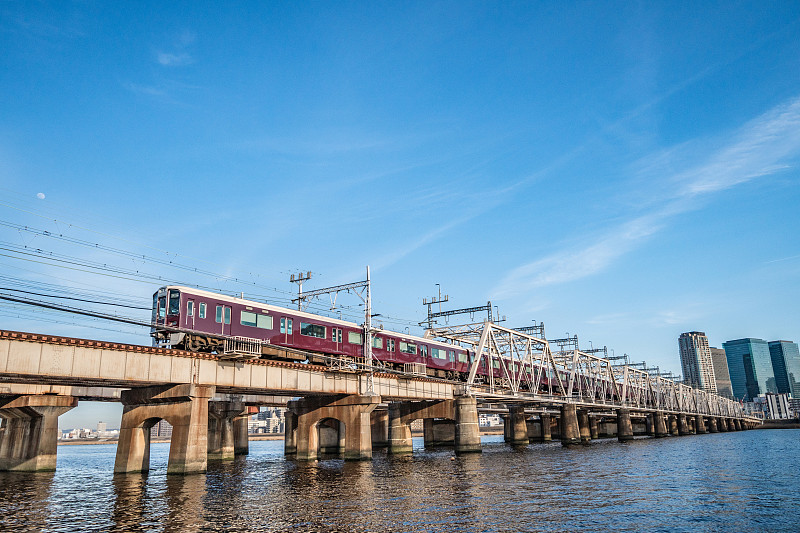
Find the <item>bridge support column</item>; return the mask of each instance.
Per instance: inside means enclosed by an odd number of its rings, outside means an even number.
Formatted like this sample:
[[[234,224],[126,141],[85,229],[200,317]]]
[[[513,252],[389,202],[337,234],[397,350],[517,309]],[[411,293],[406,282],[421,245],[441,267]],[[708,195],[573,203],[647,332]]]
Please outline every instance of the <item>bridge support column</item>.
[[[719,432],[726,432],[728,431],[726,418],[721,417],[717,420]]]
[[[741,431],[741,430],[745,429],[743,427],[742,421],[741,419],[737,419],[736,422],[737,426],[737,430]]]
[[[524,407],[520,406],[514,406],[509,408],[509,413],[505,420],[506,426],[504,433],[504,440],[511,445],[528,445],[530,441],[528,437],[526,418]]]
[[[708,420],[708,432],[711,433],[716,433],[719,431],[716,417],[709,417]]]
[[[296,458],[300,460],[315,460],[321,451],[325,452],[333,449],[342,449],[344,460],[370,459],[372,455],[370,414],[380,402],[380,396],[347,395],[343,396],[306,398],[288,403],[287,408],[297,415],[297,424],[295,432]],[[323,429],[329,434],[323,439],[319,438]],[[336,437],[329,435],[333,431],[339,432]]]
[[[375,409],[371,414],[371,428],[372,446],[373,450],[377,448],[388,448],[390,444],[389,439],[389,411],[385,409]]]
[[[707,433],[707,431],[705,425],[704,417],[701,415],[696,415],[695,418],[695,425],[696,433],[699,434],[703,434]]]
[[[424,440],[425,447],[450,446],[454,446],[455,436],[455,421],[448,419],[441,419],[427,418],[423,420]]]
[[[444,400],[440,401],[426,401],[396,402],[390,403],[387,415],[388,421],[388,430],[389,452],[393,454],[412,454],[412,444],[411,423],[419,419],[423,419],[427,445],[434,445],[438,443],[444,445],[454,445],[457,437],[457,425],[455,405],[455,400]],[[456,430],[452,429],[454,420],[456,424]]]
[[[668,417],[669,427],[669,431],[672,436],[677,436],[680,434],[679,431],[677,416],[675,415],[669,415]]]
[[[689,430],[687,422],[686,414],[678,414],[678,435],[684,436],[689,434]]]
[[[249,455],[249,435],[248,424],[250,417],[249,413],[235,418],[233,423],[234,443],[234,455]]]
[[[551,442],[552,438],[552,423],[550,414],[544,413],[540,415],[541,431],[541,442]]]
[[[209,399],[214,395],[215,387],[190,384],[181,384],[133,389],[122,392],[121,399],[124,406],[114,469],[115,473],[144,472],[149,471],[150,428],[162,418],[170,423],[173,427],[167,470],[167,474],[186,474],[206,472],[208,447]]]
[[[630,411],[627,409],[619,409],[617,412],[617,436],[619,441],[622,442],[633,440],[633,430],[630,415]]]
[[[669,435],[667,428],[663,411],[656,411],[653,415],[654,419],[655,431],[655,438],[663,438]]]
[[[58,417],[75,407],[79,400],[71,396],[36,395],[34,396],[20,396],[0,401],[0,416],[2,423],[0,430],[0,471],[52,471],[56,470],[58,429]]]
[[[287,456],[292,456],[296,455],[297,451],[296,433],[297,427],[297,414],[288,409],[284,413],[285,424],[284,427],[284,454]]]
[[[566,446],[580,443],[580,431],[578,423],[577,412],[576,406],[573,404],[563,404],[561,407],[561,444]]]
[[[651,412],[651,414],[646,414],[645,417],[646,434],[650,436],[655,436],[655,431],[654,416]]]
[[[577,414],[579,429],[581,443],[586,445],[590,444],[592,438],[591,433],[589,411],[582,409],[577,411]]]
[[[594,440],[599,439],[599,427],[598,420],[596,416],[590,416],[589,420],[590,434],[591,439]]]
[[[476,398],[467,396],[461,396],[456,399],[454,404],[456,426],[455,437],[455,450],[457,454],[468,453],[478,453],[482,451],[481,447]]]
[[[235,420],[248,410],[241,402],[222,402],[210,401],[208,405],[208,447],[207,460],[233,460],[235,455],[236,441],[234,428]],[[245,419],[245,430],[246,428],[246,417]]]

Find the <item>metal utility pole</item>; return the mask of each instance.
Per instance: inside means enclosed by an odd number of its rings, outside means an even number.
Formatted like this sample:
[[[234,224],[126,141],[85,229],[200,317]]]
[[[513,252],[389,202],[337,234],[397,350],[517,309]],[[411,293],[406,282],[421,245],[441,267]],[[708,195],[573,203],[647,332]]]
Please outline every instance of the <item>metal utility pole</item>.
[[[304,293],[300,292],[298,298],[291,300],[298,303],[298,309],[302,310],[302,303],[323,294],[333,295],[331,301],[333,310],[336,306],[336,299],[339,293],[344,291],[353,293],[360,298],[365,305],[364,338],[363,352],[364,356],[364,372],[367,377],[367,389],[366,394],[370,395],[374,393],[373,359],[372,350],[372,330],[371,321],[372,315],[370,269],[367,265],[367,276],[365,281],[351,283],[310,291]],[[293,283],[298,281],[292,276]],[[303,281],[309,278],[311,273],[309,272],[307,277]]]
[[[298,304],[298,310],[302,310],[303,292],[302,290],[303,282],[309,280],[311,277],[312,272],[309,271],[305,274],[301,272],[296,277],[293,273],[290,278],[290,282],[297,283],[298,285],[298,296],[297,300]]]
[[[433,318],[432,305],[438,304],[440,314],[442,312],[441,307],[441,303],[449,301],[449,295],[442,297],[441,292],[441,285],[437,283],[436,285],[438,289],[438,297],[435,296],[429,299],[427,298],[423,298],[423,305],[427,305],[427,320],[419,324],[422,325],[427,322],[427,329],[432,329],[434,321]]]
[[[482,306],[439,312],[430,312],[429,309],[428,319],[419,323],[420,327],[426,324],[430,324],[427,329],[432,329],[432,323],[435,322],[433,318],[451,316],[461,314],[468,314],[473,315],[477,312],[487,312],[487,321],[493,323],[492,308],[491,302],[488,302],[486,306]],[[428,302],[424,299],[424,305],[431,305],[438,302]]]
[[[512,328],[516,331],[530,335],[542,339],[546,339],[545,332],[545,327],[543,322],[537,324],[535,320],[533,320],[534,324],[531,326],[527,326],[516,328]]]

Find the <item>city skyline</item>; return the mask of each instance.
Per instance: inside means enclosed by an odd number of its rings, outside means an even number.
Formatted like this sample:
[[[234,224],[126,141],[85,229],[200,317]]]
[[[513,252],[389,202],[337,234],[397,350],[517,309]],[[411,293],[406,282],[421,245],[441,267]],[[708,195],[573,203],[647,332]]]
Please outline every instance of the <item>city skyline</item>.
[[[366,264],[371,266],[375,312],[386,328],[416,331],[426,312],[420,301],[442,289],[452,309],[492,303],[512,328],[543,321],[551,339],[578,334],[582,347],[605,347],[678,373],[675,339],[682,331],[705,330],[712,345],[747,335],[763,339],[800,338],[794,302],[800,298],[800,187],[800,77],[797,9],[791,4],[741,3],[724,10],[712,5],[652,5],[642,9],[612,10],[600,5],[560,6],[414,3],[363,10],[353,5],[305,6],[275,3],[239,10],[171,4],[148,9],[45,3],[7,3],[0,7],[3,85],[0,112],[0,234],[4,283],[15,290],[117,304],[58,301],[147,320],[151,294],[169,280],[288,305],[297,288],[288,281],[291,274],[312,271],[307,290],[363,279]],[[2,303],[2,328],[147,344],[147,329]],[[343,301],[345,318],[359,323],[359,301]],[[88,422],[114,415],[96,411]]]

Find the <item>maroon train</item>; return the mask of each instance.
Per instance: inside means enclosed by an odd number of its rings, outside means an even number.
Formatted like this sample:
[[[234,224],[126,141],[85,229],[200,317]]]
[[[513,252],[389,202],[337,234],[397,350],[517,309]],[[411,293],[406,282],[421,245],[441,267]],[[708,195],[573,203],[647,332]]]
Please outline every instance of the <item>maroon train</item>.
[[[191,351],[222,352],[225,338],[245,337],[269,342],[262,345],[262,357],[277,359],[323,363],[331,356],[364,357],[364,328],[354,323],[304,312],[181,286],[164,286],[153,295],[152,335],[156,344]],[[457,380],[468,373],[474,355],[463,348],[434,340],[390,331],[382,331],[373,335],[373,356],[386,367],[395,370],[404,370],[407,363],[426,364],[426,375]],[[500,375],[499,368],[495,367],[496,375]]]

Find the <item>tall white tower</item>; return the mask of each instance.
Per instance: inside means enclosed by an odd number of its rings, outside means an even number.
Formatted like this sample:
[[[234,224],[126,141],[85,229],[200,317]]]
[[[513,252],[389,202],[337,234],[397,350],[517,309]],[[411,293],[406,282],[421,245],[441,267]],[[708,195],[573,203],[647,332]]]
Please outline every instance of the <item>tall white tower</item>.
[[[707,337],[704,332],[693,331],[680,334],[679,347],[684,383],[693,387],[713,393],[717,392],[713,363]]]

